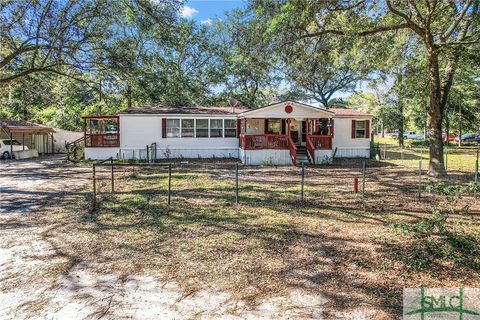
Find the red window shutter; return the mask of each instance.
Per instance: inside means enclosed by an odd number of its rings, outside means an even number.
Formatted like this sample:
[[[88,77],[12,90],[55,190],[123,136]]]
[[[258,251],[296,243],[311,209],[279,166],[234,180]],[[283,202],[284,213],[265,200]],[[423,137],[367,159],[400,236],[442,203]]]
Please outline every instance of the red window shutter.
[[[331,129],[330,134],[333,139],[334,136],[334,119],[331,119]]]
[[[264,133],[267,134],[268,132],[268,119],[264,119]]]
[[[365,138],[369,138],[370,136],[370,120],[365,120]]]
[[[356,120],[352,120],[352,125],[351,138],[354,139],[356,138]]]
[[[167,136],[167,123],[166,118],[162,118],[162,138],[166,138]]]
[[[237,119],[237,125],[236,132],[237,130],[236,135],[238,137],[239,137],[241,128],[241,120],[239,119]]]

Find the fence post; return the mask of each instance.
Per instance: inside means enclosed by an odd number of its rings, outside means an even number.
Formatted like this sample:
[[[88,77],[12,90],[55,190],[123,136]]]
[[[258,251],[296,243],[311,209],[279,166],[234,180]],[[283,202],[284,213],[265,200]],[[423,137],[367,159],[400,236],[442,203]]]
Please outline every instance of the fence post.
[[[96,202],[96,167],[94,163],[92,166],[92,172],[93,190],[93,205],[95,208]]]
[[[403,145],[400,146],[401,156],[401,160],[404,160],[403,147]]]
[[[475,170],[474,183],[475,181],[474,196],[476,200],[477,192],[476,192],[478,185],[478,178],[479,160],[479,150],[477,149],[476,155]]]
[[[145,162],[150,163],[149,151],[149,147],[147,144],[146,149],[146,159],[147,161]]]
[[[304,162],[302,162],[301,175],[301,202],[304,202]]]
[[[168,169],[168,205],[170,205],[171,201],[171,164],[170,162]]]
[[[362,162],[362,201],[364,207],[365,205],[365,179],[366,163],[364,159]]]
[[[422,186],[422,157],[419,161],[419,172],[418,189],[418,198],[420,201],[421,196]]]
[[[111,192],[114,193],[114,167],[113,158],[111,158]]]
[[[237,205],[239,202],[239,166],[237,162],[236,164],[236,194],[235,201]]]
[[[384,152],[383,159],[386,160],[386,143],[384,143]]]

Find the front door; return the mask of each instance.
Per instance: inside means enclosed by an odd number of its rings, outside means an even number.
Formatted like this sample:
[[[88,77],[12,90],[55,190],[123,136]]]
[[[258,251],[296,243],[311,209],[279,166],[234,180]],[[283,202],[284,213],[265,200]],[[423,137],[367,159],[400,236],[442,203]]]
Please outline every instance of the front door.
[[[302,146],[306,146],[306,139],[307,127],[307,123],[304,119],[304,121],[301,121],[301,128],[300,141],[300,145]]]

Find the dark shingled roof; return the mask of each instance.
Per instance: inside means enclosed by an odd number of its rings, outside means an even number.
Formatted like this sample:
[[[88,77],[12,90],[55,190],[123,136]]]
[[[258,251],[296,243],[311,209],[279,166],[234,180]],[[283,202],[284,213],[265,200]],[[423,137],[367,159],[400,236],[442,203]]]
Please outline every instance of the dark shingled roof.
[[[1,120],[0,118],[0,127],[1,127],[5,128],[11,132],[15,132],[36,133],[49,133],[54,132],[54,129],[47,126],[28,122],[24,121],[14,120]]]
[[[150,107],[140,107],[130,108],[118,114],[187,114],[222,115],[234,115],[249,110],[244,108],[237,108],[236,107],[234,111],[231,107],[207,106],[183,107],[152,106]]]

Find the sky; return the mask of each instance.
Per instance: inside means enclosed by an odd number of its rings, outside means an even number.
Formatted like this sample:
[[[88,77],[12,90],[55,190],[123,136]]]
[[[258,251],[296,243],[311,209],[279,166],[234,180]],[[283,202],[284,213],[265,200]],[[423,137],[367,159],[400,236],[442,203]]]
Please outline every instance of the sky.
[[[224,12],[237,8],[243,8],[246,3],[244,0],[188,0],[183,8],[181,12],[181,16],[187,19],[191,19],[200,23],[211,23],[215,19],[224,19]]]
[[[196,21],[197,23],[204,24],[212,23],[216,19],[224,20],[225,16],[225,12],[237,8],[245,8],[247,0],[187,0],[181,11],[180,15],[184,18]],[[352,93],[336,92],[333,96],[333,98],[346,98]],[[360,83],[357,90],[364,91],[368,91],[365,83]],[[316,105],[319,102],[308,101],[308,103]]]

